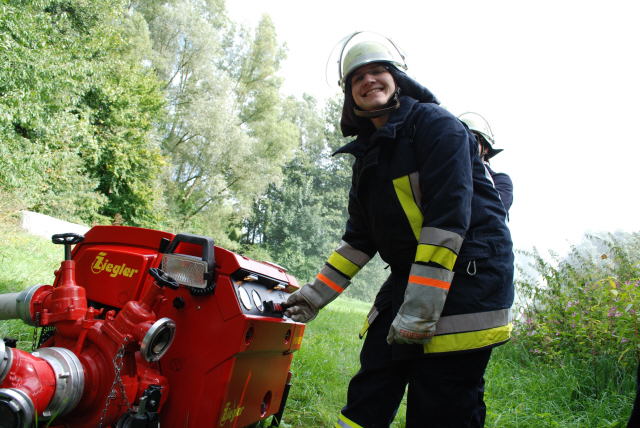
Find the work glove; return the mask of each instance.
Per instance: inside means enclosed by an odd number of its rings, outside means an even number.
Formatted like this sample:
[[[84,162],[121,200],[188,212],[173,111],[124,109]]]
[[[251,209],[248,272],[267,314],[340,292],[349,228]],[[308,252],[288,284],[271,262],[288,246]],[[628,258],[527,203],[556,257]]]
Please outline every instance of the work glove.
[[[435,333],[435,327],[436,321],[425,320],[421,318],[399,312],[394,319],[391,325],[387,338],[387,344],[397,343],[400,344],[418,344],[422,345],[429,342]]]
[[[301,289],[291,294],[288,298],[284,305],[287,309],[285,310],[284,315],[290,318],[294,321],[299,322],[306,323],[312,320],[317,316],[319,309],[306,298],[302,292],[304,288],[311,285],[307,284]]]
[[[410,344],[418,344],[422,345],[429,342],[436,332],[436,326],[446,299],[448,288],[453,275],[447,270],[426,266],[414,266],[405,293],[404,300],[398,312],[391,325],[387,338],[387,343]],[[434,281],[437,277],[438,286],[424,285]],[[415,269],[421,275],[416,275]]]

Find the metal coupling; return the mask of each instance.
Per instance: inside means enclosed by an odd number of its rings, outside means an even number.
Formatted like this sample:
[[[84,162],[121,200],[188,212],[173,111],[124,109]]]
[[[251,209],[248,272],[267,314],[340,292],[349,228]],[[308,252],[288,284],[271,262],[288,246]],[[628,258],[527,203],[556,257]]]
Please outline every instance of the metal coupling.
[[[7,347],[3,340],[0,340],[0,384],[3,382],[12,365],[13,360],[13,356],[11,348]]]
[[[55,393],[48,406],[41,416],[46,419],[56,415],[64,415],[76,407],[83,395],[85,383],[84,370],[80,361],[76,355],[71,351],[65,348],[57,347],[44,347],[38,349],[32,353],[33,356],[38,357],[46,361],[52,368],[55,375],[56,382]]]
[[[3,427],[14,428],[28,428],[32,426],[35,412],[35,407],[29,396],[21,390],[13,388],[2,388],[0,391],[0,418]]]
[[[144,359],[149,362],[159,361],[169,349],[175,337],[176,325],[174,321],[169,318],[164,317],[157,320],[147,331],[141,342],[141,353]]]
[[[31,302],[35,294],[40,288],[46,285],[35,285],[28,288],[19,293],[16,298],[16,308],[17,316],[29,325],[36,326],[36,322],[32,319],[31,308]]]

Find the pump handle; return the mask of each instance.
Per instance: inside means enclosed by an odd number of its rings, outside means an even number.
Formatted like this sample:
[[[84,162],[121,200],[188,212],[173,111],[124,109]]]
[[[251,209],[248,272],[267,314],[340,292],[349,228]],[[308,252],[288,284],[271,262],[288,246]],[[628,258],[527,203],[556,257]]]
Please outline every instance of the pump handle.
[[[55,244],[74,245],[80,242],[84,239],[84,236],[78,234],[72,233],[63,233],[61,234],[56,234],[52,235],[52,242]]]
[[[65,260],[71,260],[71,245],[74,245],[84,240],[84,236],[79,234],[71,233],[64,233],[60,234],[54,234],[51,239],[53,244],[61,244],[65,246]]]
[[[186,243],[198,245],[202,248],[202,252],[201,259],[207,263],[207,272],[204,279],[208,280],[206,288],[190,288],[191,294],[200,296],[201,295],[209,295],[213,293],[215,289],[214,277],[215,269],[215,263],[214,240],[211,238],[203,236],[190,234],[177,234],[168,246],[164,252],[167,254],[173,254],[180,243]]]

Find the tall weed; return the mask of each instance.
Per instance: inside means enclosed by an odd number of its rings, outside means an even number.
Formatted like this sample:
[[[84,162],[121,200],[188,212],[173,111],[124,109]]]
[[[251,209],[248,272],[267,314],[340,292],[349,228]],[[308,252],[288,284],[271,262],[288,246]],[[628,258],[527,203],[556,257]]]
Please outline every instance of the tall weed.
[[[610,234],[604,237],[590,236],[579,246],[574,246],[566,258],[552,262],[545,260],[536,252],[528,254],[534,261],[533,266],[539,277],[526,277],[516,282],[521,304],[515,326],[515,338],[532,354],[552,363],[561,365],[574,360],[587,361],[592,371],[583,384],[591,393],[597,395],[609,387],[616,389],[622,385],[621,379],[635,372],[640,354],[639,318],[640,304],[640,273],[638,269],[640,262],[640,234],[617,236]]]

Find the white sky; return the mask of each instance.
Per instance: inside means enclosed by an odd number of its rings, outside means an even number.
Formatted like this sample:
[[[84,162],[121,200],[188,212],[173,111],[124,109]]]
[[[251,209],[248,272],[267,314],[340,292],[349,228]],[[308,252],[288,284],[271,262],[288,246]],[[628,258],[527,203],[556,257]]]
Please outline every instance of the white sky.
[[[369,30],[389,36],[406,54],[409,74],[433,92],[454,115],[469,110],[479,112],[489,120],[496,138],[496,147],[506,149],[492,161],[493,169],[509,173],[514,182],[514,198],[510,224],[516,248],[565,251],[570,243],[577,243],[585,232],[638,231],[640,222],[640,196],[637,191],[640,147],[640,139],[637,132],[640,94],[640,2],[632,0],[582,1],[568,0],[506,1],[474,0],[372,1],[346,0],[227,0],[227,7],[233,20],[255,28],[261,15],[266,12],[274,20],[279,40],[287,44],[288,54],[281,73],[285,80],[283,93],[301,96],[303,91],[321,99],[338,92],[337,85],[330,87],[325,80],[325,66],[331,51],[339,40],[354,31]],[[337,67],[331,67],[329,81],[337,82]]]

